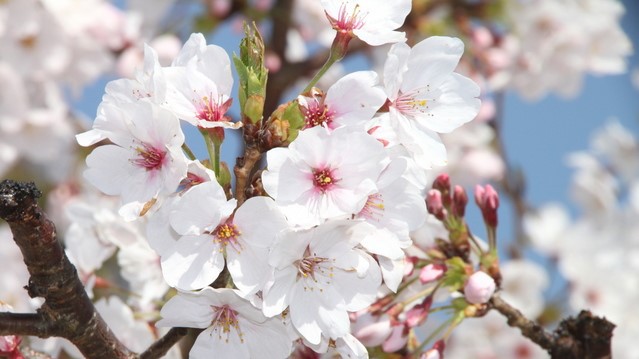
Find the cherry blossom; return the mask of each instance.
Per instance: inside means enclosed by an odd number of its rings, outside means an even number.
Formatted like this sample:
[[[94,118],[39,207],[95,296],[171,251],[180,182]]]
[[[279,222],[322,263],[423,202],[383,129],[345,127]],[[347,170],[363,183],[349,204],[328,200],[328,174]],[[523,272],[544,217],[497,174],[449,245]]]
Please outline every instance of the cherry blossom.
[[[322,0],[321,3],[332,26],[338,33],[342,33],[348,36],[354,36],[371,45],[375,46],[390,43],[405,41],[405,34],[394,30],[401,26],[411,9],[411,0],[403,0],[391,2],[380,0],[369,0],[365,1],[357,0]]]
[[[135,104],[104,105],[105,116],[115,123],[117,128],[107,136],[115,144],[97,147],[87,158],[88,168],[85,172],[85,178],[103,192],[110,195],[120,195],[123,204],[134,202],[147,202],[161,194],[170,194],[176,190],[180,182],[186,176],[187,162],[181,148],[184,141],[184,135],[179,126],[179,121],[169,112],[147,102]]]
[[[317,345],[323,336],[333,339],[341,338],[349,333],[349,320],[347,312],[360,310],[372,303],[381,282],[380,270],[375,261],[363,251],[355,247],[362,239],[357,234],[357,223],[346,221],[330,221],[312,229],[296,231],[290,230],[281,234],[273,245],[269,259],[269,263],[274,269],[273,279],[263,292],[263,310],[266,315],[271,317],[284,311],[287,307],[293,326],[310,344]]]
[[[316,224],[322,219],[347,216],[360,211],[364,206],[369,196],[377,191],[375,183],[388,160],[381,144],[363,131],[347,128],[339,128],[331,132],[320,126],[301,131],[298,137],[287,149],[281,148],[273,149],[267,153],[268,169],[262,176],[265,189],[283,209],[290,223],[302,225]]]
[[[215,289],[208,287],[198,292],[179,292],[164,305],[161,312],[162,319],[155,324],[160,327],[183,327],[200,328],[205,330],[199,334],[189,354],[190,358],[209,358],[213,355],[228,358],[254,358],[258,357],[281,358],[287,357],[292,348],[292,342],[286,333],[286,329],[281,319],[277,317],[271,318],[266,317],[246,300],[241,298],[236,291],[229,289]]]
[[[167,97],[165,107],[175,112],[180,119],[202,128],[222,127],[227,128],[238,128],[242,123],[233,123],[226,114],[232,103],[230,95],[233,84],[233,80],[230,68],[230,60],[225,50],[215,45],[207,45],[203,34],[192,34],[175,59],[172,66],[164,69],[168,80]]]
[[[370,120],[380,107],[384,104],[385,98],[384,92],[377,84],[377,76],[374,72],[366,71],[361,71],[349,74],[343,77],[330,87],[325,94],[314,88],[309,96],[302,95],[298,97],[299,103],[306,122],[305,128],[317,126],[322,126],[332,129],[345,125],[359,125],[363,127],[367,120]]]
[[[215,181],[208,181],[194,187],[183,196],[174,206],[169,217],[171,225],[176,232],[182,236],[176,241],[172,247],[162,254],[162,269],[165,279],[169,285],[186,290],[201,289],[213,282],[225,266],[224,254],[227,246],[235,248],[240,231],[230,222],[226,222],[236,206],[236,199],[227,200],[223,188]]]

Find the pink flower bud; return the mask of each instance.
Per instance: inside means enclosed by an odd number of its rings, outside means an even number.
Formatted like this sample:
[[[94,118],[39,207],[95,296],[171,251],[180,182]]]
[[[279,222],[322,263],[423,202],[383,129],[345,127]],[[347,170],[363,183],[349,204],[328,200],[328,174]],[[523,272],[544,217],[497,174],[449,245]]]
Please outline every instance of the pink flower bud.
[[[489,184],[484,187],[478,184],[475,188],[475,201],[482,213],[485,223],[489,226],[493,227],[497,227],[498,222],[497,211],[499,204],[499,198],[498,194],[494,188]]]
[[[425,322],[428,317],[431,306],[432,306],[433,298],[432,296],[427,296],[422,303],[416,305],[412,308],[406,312],[406,319],[405,323],[408,328],[413,328],[417,327],[421,325]]]
[[[425,284],[437,280],[442,277],[446,270],[446,266],[441,264],[429,264],[422,268],[419,275],[419,279],[422,284]]]
[[[468,197],[463,187],[458,185],[454,186],[453,194],[452,211],[455,216],[460,218],[464,216],[466,206],[468,202]]]
[[[467,301],[472,304],[482,304],[488,302],[495,290],[496,286],[494,279],[483,271],[478,271],[473,274],[470,277],[467,281],[464,287],[464,293]]]
[[[446,210],[444,207],[442,199],[442,193],[438,190],[432,189],[427,192],[426,203],[428,211],[438,219],[443,221],[446,216]]]
[[[449,175],[447,173],[443,173],[439,175],[438,175],[434,181],[432,187],[433,189],[437,189],[445,195],[450,192],[451,184]]]

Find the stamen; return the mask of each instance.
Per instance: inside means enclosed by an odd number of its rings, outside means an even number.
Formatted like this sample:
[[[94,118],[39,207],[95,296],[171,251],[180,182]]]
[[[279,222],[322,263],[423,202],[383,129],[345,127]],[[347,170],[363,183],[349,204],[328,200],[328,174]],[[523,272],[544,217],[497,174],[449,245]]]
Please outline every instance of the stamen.
[[[231,333],[231,329],[235,329],[242,343],[244,342],[244,337],[239,325],[237,317],[238,312],[232,309],[227,305],[221,306],[223,307],[211,306],[213,312],[213,316],[211,322],[211,326],[213,326],[213,330],[210,334],[217,333],[219,339],[223,339],[223,335],[227,337],[223,340],[228,344]]]
[[[383,217],[385,208],[383,199],[380,193],[376,193],[369,196],[362,210],[358,213],[358,217],[364,218],[368,220],[379,222],[382,217]]]
[[[313,170],[313,180],[314,186],[320,190],[320,191],[325,192],[331,189],[338,181],[339,183],[339,179],[335,178],[333,173],[331,169],[325,169],[321,170]]]
[[[226,223],[219,225],[212,233],[215,238],[215,241],[221,245],[220,251],[224,251],[229,244],[236,252],[240,253],[243,248],[242,244],[239,242],[237,237],[241,235],[241,233],[237,227],[231,222],[226,222]]]
[[[166,158],[166,150],[158,148],[146,143],[142,143],[142,144],[134,149],[138,153],[138,157],[130,160],[134,164],[139,167],[143,167],[147,170],[155,170],[160,169],[165,162]]]

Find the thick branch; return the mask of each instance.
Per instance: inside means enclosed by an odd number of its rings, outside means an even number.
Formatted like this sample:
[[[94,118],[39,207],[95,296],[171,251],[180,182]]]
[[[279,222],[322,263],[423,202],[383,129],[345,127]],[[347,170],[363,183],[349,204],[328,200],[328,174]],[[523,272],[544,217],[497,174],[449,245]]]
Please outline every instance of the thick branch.
[[[506,317],[510,326],[519,328],[522,334],[547,351],[553,359],[598,359],[611,358],[611,344],[612,332],[615,326],[604,318],[593,317],[590,312],[582,311],[577,318],[564,319],[554,333],[549,333],[541,326],[528,319],[520,312],[501,299],[498,295],[494,295],[490,301],[492,308],[498,311]]]
[[[27,288],[30,297],[45,297],[45,302],[40,309],[39,315],[45,320],[55,324],[55,335],[67,338],[86,356],[92,358],[130,358],[135,357],[111,332],[95,309],[87,295],[74,267],[69,261],[61,245],[57,239],[55,227],[38,206],[35,200],[41,195],[33,183],[18,183],[9,180],[5,180],[0,183],[0,218],[5,219],[11,228],[16,243],[21,251],[30,276]],[[27,321],[35,322],[35,318],[31,317]],[[30,334],[37,335],[42,333],[35,332]]]
[[[163,337],[159,339],[154,343],[144,352],[140,355],[140,359],[154,359],[163,357],[170,349],[174,345],[188,333],[188,328],[171,328]]]
[[[55,334],[55,325],[53,322],[49,321],[40,313],[22,313],[0,312],[0,336],[9,335],[32,335],[45,338]]]

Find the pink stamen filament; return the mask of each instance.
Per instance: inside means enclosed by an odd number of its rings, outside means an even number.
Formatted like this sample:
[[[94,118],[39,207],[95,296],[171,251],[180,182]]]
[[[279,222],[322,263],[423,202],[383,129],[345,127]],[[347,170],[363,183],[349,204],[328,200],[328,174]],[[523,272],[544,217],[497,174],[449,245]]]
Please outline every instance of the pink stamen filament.
[[[160,169],[165,162],[166,158],[166,150],[155,147],[150,145],[146,143],[142,143],[141,146],[136,147],[135,150],[138,154],[137,158],[131,160],[132,163],[139,167],[143,167],[147,170],[155,170]]]
[[[331,189],[339,180],[334,175],[332,170],[327,168],[322,170],[313,170],[313,182],[314,186],[322,192],[325,192]]]
[[[366,14],[360,15],[360,7],[357,3],[351,13],[348,13],[346,3],[343,3],[340,8],[337,21],[333,24],[333,28],[339,31],[349,32],[353,30],[358,29],[363,27]]]
[[[223,103],[220,95],[216,102],[213,99],[212,93],[208,96],[203,96],[200,100],[198,104],[196,105],[197,111],[196,117],[201,120],[214,122],[221,121],[226,121],[225,115],[232,103],[232,99],[229,99]]]
[[[323,99],[319,99],[315,98],[309,102],[309,106],[306,108],[303,107],[302,110],[305,117],[306,124],[304,129],[323,125],[330,128],[330,126],[334,118],[334,112],[327,107],[323,102]]]

